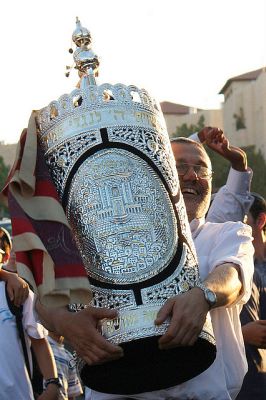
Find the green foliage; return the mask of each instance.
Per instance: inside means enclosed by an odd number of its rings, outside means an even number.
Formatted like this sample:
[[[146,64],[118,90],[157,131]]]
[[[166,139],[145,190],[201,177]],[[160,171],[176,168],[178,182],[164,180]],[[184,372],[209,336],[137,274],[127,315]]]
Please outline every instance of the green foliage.
[[[0,156],[0,191],[1,191],[6,181],[8,175],[9,169],[9,167],[5,165],[4,161],[2,156]],[[9,214],[8,209],[6,205],[1,198],[0,201],[0,218],[7,217],[9,217]]]
[[[197,132],[201,130],[205,125],[205,119],[204,115],[201,115],[196,125],[192,124],[188,126],[186,123],[182,124],[181,126],[176,128],[176,131],[173,137],[182,136],[182,137],[186,137],[190,136],[193,132]]]
[[[251,186],[251,190],[260,194],[266,199],[266,162],[260,150],[257,151],[254,146],[243,147],[243,150],[247,153],[248,165],[253,171],[253,177]],[[216,191],[222,186],[226,183],[227,178],[230,167],[230,163],[219,155],[213,151],[205,147],[208,154],[209,154],[212,164],[214,173],[213,178],[213,191]]]
[[[222,186],[226,183],[227,178],[230,167],[230,163],[218,154],[212,150],[205,146],[205,148],[211,160],[212,166],[212,168],[214,172],[213,176],[212,185],[213,192],[216,192]]]
[[[242,147],[247,155],[248,163],[249,167],[253,170],[253,176],[251,188],[252,191],[257,192],[266,198],[266,162],[260,150],[256,150],[255,146]],[[214,173],[213,180],[213,191],[216,191],[222,186],[226,183],[227,178],[230,167],[230,163],[219,155],[213,151],[205,147],[207,152],[210,157],[212,164]],[[180,126],[176,128],[176,131],[174,137],[182,136],[183,137],[189,137],[193,132],[197,132],[201,130],[205,125],[204,115],[199,118],[197,125],[191,124],[189,126],[185,123]],[[240,116],[241,114],[241,110],[240,108]]]
[[[263,156],[261,150],[256,151],[255,146],[249,146],[247,147],[243,147],[243,150],[246,152],[249,166],[253,171],[253,177],[251,186],[251,190],[260,194],[265,198],[266,198],[266,161]]]

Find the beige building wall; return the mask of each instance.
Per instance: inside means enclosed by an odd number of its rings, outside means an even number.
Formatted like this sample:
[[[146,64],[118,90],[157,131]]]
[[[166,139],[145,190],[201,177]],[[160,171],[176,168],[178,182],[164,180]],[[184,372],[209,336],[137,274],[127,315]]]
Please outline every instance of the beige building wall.
[[[218,109],[219,110],[201,110],[195,113],[180,115],[166,114],[164,115],[166,122],[168,132],[170,137],[175,136],[176,128],[182,126],[180,125],[186,124],[189,126],[192,124],[197,125],[200,118],[203,114],[205,122],[205,126],[214,126],[223,129],[223,117],[222,110]]]
[[[224,129],[231,143],[241,147],[251,145],[255,145],[257,150],[260,149],[266,159],[266,72],[262,72],[256,80],[248,81],[233,81],[224,94],[225,97],[223,109]],[[234,117],[235,114],[240,114],[241,107],[243,110],[245,128],[237,130],[236,125],[236,120]]]

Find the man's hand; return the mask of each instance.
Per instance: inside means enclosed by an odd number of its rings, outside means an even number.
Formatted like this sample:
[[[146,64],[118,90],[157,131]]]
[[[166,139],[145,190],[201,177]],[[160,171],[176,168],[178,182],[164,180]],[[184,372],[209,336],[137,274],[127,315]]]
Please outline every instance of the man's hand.
[[[36,309],[45,326],[50,330],[54,331],[63,336],[73,347],[79,356],[85,360],[87,364],[91,365],[96,364],[100,364],[109,361],[121,358],[123,356],[123,352],[122,348],[109,342],[103,337],[99,331],[99,325],[101,320],[105,318],[109,319],[113,319],[117,317],[117,311],[105,308],[101,308],[89,307],[79,312],[70,312],[62,308],[47,308],[41,305],[37,300],[36,305]]]
[[[105,339],[98,330],[100,320],[105,318],[112,319],[117,316],[117,312],[114,310],[89,307],[77,313],[70,313],[69,317],[60,325],[64,327],[64,331],[62,334],[72,345],[77,352],[77,354],[83,358],[89,365],[98,364],[117,359],[123,356],[123,351],[121,347],[112,344]]]
[[[43,391],[42,394],[37,397],[38,400],[58,400],[62,397],[60,395],[60,391],[59,387],[53,384],[51,384],[47,386],[46,390]]]
[[[245,343],[255,346],[258,348],[266,348],[266,320],[258,320],[249,323],[243,326],[242,327],[242,331]]]
[[[29,294],[29,286],[26,281],[25,281],[16,274],[18,273],[8,272],[10,271],[1,270],[1,279],[7,283],[7,291],[10,298],[14,303],[15,306],[19,306],[24,303],[27,298]]]
[[[192,346],[198,338],[199,333],[200,333],[205,322],[207,313],[209,309],[209,306],[205,299],[203,291],[198,288],[193,288],[187,292],[176,296],[168,300],[160,310],[155,321],[155,325],[161,325],[169,316],[171,319],[170,325],[167,331],[159,340],[159,349],[167,349],[179,346]]]
[[[205,144],[211,149],[222,156],[224,158],[228,160],[231,164],[232,168],[238,171],[247,171],[247,159],[246,154],[243,150],[238,147],[231,146],[228,140],[221,129],[213,127],[204,127],[198,134],[199,140],[200,138],[201,143]]]

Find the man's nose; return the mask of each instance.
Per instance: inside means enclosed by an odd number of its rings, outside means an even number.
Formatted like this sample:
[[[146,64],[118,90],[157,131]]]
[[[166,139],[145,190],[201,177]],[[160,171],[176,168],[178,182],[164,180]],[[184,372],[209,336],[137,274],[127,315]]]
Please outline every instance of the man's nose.
[[[190,166],[187,171],[182,177],[183,181],[193,181],[198,179],[197,173],[195,171],[193,166]]]

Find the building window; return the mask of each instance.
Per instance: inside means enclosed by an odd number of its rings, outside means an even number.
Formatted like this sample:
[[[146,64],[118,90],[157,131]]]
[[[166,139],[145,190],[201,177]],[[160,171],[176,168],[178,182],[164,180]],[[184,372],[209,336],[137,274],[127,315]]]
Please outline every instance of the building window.
[[[233,114],[233,116],[235,120],[235,124],[236,130],[244,129],[246,128],[245,121],[244,112],[242,107],[240,107],[238,115],[237,113]]]

